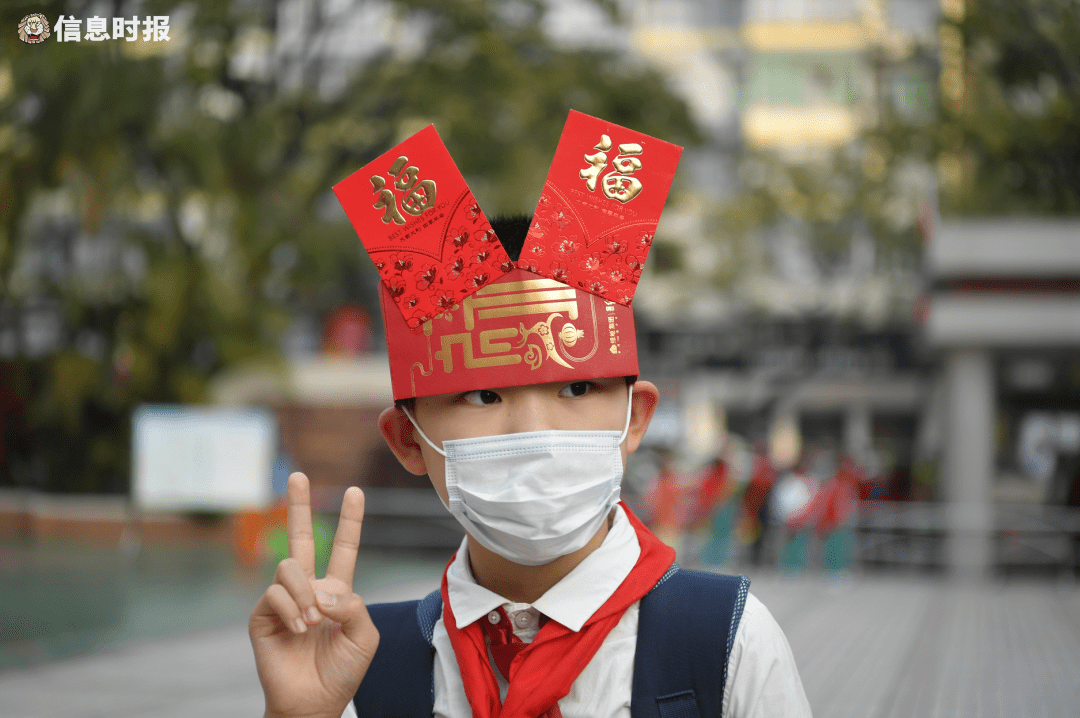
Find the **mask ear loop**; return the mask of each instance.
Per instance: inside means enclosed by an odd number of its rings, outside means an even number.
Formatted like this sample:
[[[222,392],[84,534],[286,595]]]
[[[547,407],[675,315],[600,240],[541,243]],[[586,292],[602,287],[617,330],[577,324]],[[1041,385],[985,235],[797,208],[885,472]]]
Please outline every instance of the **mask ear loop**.
[[[419,426],[417,422],[410,411],[406,406],[402,406],[401,408],[409,419],[412,424],[422,437],[429,445],[433,449],[446,458],[447,454],[442,448],[435,445],[428,437]]]
[[[632,410],[633,382],[628,385],[628,405],[626,421],[622,434],[617,445],[621,445],[627,436],[629,425],[631,420]]]

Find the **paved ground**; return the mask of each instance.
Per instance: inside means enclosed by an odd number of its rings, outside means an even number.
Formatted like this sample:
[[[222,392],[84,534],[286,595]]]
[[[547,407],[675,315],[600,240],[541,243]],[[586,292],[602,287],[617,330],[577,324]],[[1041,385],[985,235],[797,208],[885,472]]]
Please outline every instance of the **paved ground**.
[[[1080,716],[1080,591],[1075,584],[1020,583],[958,584],[937,580],[892,578],[856,579],[839,585],[818,579],[787,579],[772,577],[755,581],[751,588],[770,608],[790,640],[814,714],[827,717],[864,716],[872,718],[914,717]]]
[[[1080,717],[1080,588],[1074,583],[1025,582],[960,584],[922,578],[855,577],[839,583],[816,576],[793,577],[751,573],[753,591],[765,602],[789,637],[814,714],[820,718],[965,717]],[[130,643],[91,654],[0,672],[0,714],[5,718],[95,718],[256,716],[262,712],[262,701],[244,623],[238,620],[218,628]],[[419,597],[435,586],[438,563],[411,563],[378,587],[362,592],[369,601]]]

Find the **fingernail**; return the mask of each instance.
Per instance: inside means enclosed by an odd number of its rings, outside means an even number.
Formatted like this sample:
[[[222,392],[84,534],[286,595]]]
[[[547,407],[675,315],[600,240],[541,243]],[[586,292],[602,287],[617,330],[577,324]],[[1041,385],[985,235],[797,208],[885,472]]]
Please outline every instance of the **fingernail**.
[[[319,591],[316,594],[317,601],[322,605],[329,608],[336,605],[336,596],[327,592]]]
[[[321,616],[318,610],[313,606],[309,606],[305,611],[305,615],[307,622],[312,624],[316,623],[320,620]]]
[[[298,617],[295,621],[295,628],[298,633],[304,633],[307,629],[307,625],[303,619]]]

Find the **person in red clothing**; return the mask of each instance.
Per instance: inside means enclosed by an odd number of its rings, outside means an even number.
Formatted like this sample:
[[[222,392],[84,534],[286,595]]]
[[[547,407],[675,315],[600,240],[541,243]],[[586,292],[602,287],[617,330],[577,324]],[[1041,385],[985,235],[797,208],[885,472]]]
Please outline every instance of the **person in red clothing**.
[[[849,567],[854,549],[854,523],[857,517],[858,497],[858,488],[862,480],[861,470],[853,457],[845,454],[835,474],[821,489],[823,507],[817,526],[817,533],[824,546],[822,561],[824,569],[841,572]]]
[[[737,506],[735,499],[735,483],[729,462],[721,454],[707,470],[697,489],[694,513],[694,523],[696,527],[705,530],[708,534],[702,553],[702,559],[705,565],[714,566],[726,564],[732,557],[731,537]]]
[[[646,513],[649,525],[654,534],[666,544],[678,550],[680,545],[684,528],[686,524],[686,508],[687,490],[682,486],[680,474],[674,469],[675,453],[670,448],[663,448],[659,450],[660,465],[659,470],[646,497]]]
[[[697,525],[708,524],[718,508],[730,498],[734,489],[728,464],[722,456],[718,456],[714,462],[707,468],[696,490],[693,513],[693,522]]]
[[[767,455],[765,444],[759,442],[756,447],[750,479],[743,495],[742,507],[739,522],[739,537],[745,543],[750,544],[750,554],[751,562],[756,565],[761,564],[764,544],[769,528],[770,520],[768,509],[769,498],[778,475]]]

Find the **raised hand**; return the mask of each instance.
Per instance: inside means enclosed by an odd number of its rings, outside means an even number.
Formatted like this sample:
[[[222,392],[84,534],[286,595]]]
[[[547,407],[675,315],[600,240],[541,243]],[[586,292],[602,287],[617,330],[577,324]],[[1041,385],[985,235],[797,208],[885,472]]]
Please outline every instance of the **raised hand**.
[[[308,478],[303,473],[293,473],[288,482],[288,530],[289,556],[278,564],[274,583],[267,589],[249,618],[249,633],[266,702],[267,718],[318,716],[339,718],[364,677],[379,643],[379,635],[361,598],[353,591],[353,578],[364,512],[364,494],[358,487],[350,487],[345,494],[325,578],[315,578],[315,554]]]

